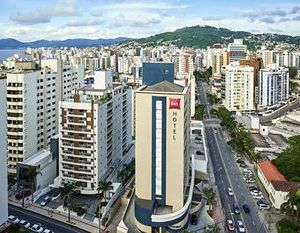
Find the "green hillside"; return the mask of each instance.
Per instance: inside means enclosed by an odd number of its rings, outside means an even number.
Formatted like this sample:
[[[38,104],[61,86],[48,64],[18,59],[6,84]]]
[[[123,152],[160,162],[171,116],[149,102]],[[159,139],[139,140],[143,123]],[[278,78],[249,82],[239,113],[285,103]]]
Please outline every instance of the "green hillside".
[[[284,35],[272,34],[253,34],[248,32],[238,31],[233,31],[223,28],[219,28],[208,26],[195,26],[191,27],[187,27],[177,30],[173,32],[168,32],[159,34],[145,38],[133,40],[135,42],[143,46],[150,46],[166,44],[173,44],[179,47],[190,47],[205,48],[215,43],[227,44],[233,41],[233,39],[240,38],[244,39],[245,43],[249,46],[249,49],[254,49],[259,46],[263,45],[267,45],[269,47],[274,47],[276,44],[285,42],[291,44],[300,45],[300,36],[296,37]]]

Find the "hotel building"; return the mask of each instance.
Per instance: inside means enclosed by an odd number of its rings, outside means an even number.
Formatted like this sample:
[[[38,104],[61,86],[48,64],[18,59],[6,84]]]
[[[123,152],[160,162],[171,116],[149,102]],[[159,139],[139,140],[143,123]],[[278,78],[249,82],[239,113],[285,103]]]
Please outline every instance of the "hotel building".
[[[189,150],[190,140],[191,101],[190,92],[191,86],[190,81],[186,86],[182,86],[166,81],[149,86],[144,86],[135,92],[136,129],[136,172],[135,211],[136,224],[140,231],[145,232],[159,232],[164,229],[178,230],[184,228],[187,223],[192,196],[194,183],[194,160],[190,156]]]

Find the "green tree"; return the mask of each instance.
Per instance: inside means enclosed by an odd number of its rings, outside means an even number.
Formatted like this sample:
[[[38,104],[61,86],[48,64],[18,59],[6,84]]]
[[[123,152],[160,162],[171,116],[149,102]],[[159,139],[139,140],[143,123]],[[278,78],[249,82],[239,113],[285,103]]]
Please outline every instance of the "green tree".
[[[107,203],[107,193],[111,190],[113,189],[112,183],[111,181],[105,182],[106,181],[101,181],[98,183],[98,187],[97,189],[98,193],[103,193],[103,196],[106,203]]]
[[[195,108],[195,119],[198,120],[202,120],[205,112],[205,108],[204,105],[197,105]]]
[[[213,210],[212,209],[213,204],[215,203],[215,199],[216,195],[213,189],[214,188],[203,188],[202,193],[204,197],[207,201],[207,203],[209,206],[209,211]]]
[[[204,233],[220,233],[221,231],[218,225],[216,224],[212,226],[214,227],[212,229],[208,229],[203,232]]]
[[[297,68],[293,67],[289,67],[289,78],[291,79],[295,79],[297,77],[298,73],[298,72]]]
[[[60,195],[63,200],[63,206],[68,209],[68,221],[69,223],[71,218],[70,214],[72,207],[71,198],[74,192],[75,188],[75,186],[73,184],[69,183],[63,183],[61,187],[59,189]]]

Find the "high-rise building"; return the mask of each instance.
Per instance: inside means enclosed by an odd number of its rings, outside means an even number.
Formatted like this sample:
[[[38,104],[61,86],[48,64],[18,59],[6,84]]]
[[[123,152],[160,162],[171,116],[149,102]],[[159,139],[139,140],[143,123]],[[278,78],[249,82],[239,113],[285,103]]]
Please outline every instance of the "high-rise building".
[[[189,152],[190,136],[190,83],[184,87],[167,81],[148,86],[144,86],[135,92],[136,126],[136,170],[135,212],[136,224],[140,231],[145,232],[153,232],[153,230],[166,229],[179,230],[187,224],[194,183],[194,164]]]
[[[24,160],[41,149],[47,147],[50,141],[50,138],[56,134],[56,104],[55,100],[56,96],[56,75],[48,68],[46,67],[39,71],[17,71],[7,74],[7,144],[8,166],[8,170],[11,174],[16,172],[16,163]]]
[[[239,112],[246,111],[251,111],[255,109],[254,104],[254,68],[249,66],[243,66],[236,62],[237,63],[232,63],[227,66],[224,71],[225,85],[225,101],[224,103],[226,108],[230,111],[235,111]]]
[[[98,89],[87,87],[81,88],[75,92],[73,99],[61,101],[59,105],[59,146],[59,177],[60,183],[73,182],[80,192],[84,194],[97,194],[98,182],[107,178],[120,163],[123,156],[131,143],[131,92],[126,86],[118,85],[120,86],[109,87],[102,89]],[[110,82],[105,80],[105,74],[102,81],[104,86]],[[111,83],[112,76],[109,77]]]
[[[166,80],[164,81],[174,82],[175,77],[174,74],[174,65],[175,64],[171,63],[153,62],[155,63],[144,63],[142,64],[142,68],[143,84],[147,85],[151,85]]]
[[[244,45],[242,39],[234,39],[234,43],[229,43],[228,47],[229,63],[241,60],[241,59],[245,59],[247,54],[247,45]]]
[[[176,65],[176,75],[193,75],[194,68],[193,64],[194,64],[193,60],[193,56],[189,54],[180,54],[178,59],[178,63]]]
[[[286,101],[289,97],[289,74],[288,69],[283,67],[279,68],[273,67],[271,66],[266,69],[264,69],[260,70],[259,75],[259,98],[258,107],[265,107],[275,105],[279,103],[281,102],[279,101]]]
[[[7,131],[5,123],[1,123],[3,124],[0,124],[0,185],[1,189],[0,196],[1,194],[0,203],[0,229],[5,226],[6,222],[8,218],[8,194],[7,189],[8,191],[7,170],[7,161],[6,150],[7,146],[6,141],[6,131]],[[0,79],[0,110],[1,108],[0,115],[0,119],[6,119],[7,115],[6,110],[7,107],[6,102],[6,94],[7,90],[6,83],[6,76],[1,74]]]

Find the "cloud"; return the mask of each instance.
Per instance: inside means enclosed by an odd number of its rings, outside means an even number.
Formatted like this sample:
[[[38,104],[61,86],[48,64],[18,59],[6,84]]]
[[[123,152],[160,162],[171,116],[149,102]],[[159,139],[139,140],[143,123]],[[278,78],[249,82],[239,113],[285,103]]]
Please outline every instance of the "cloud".
[[[151,9],[156,10],[161,9],[159,10],[168,9],[184,9],[189,7],[189,5],[185,4],[171,4],[164,2],[148,2],[150,3],[142,2],[131,2],[133,3],[127,2],[123,2],[116,4],[117,3],[103,5],[99,7],[97,7],[97,9],[114,10],[142,10]]]
[[[296,14],[296,13],[300,12],[300,7],[298,6],[294,6],[296,7],[293,7],[290,13],[292,14]]]
[[[260,22],[273,24],[274,22],[275,24],[275,21],[273,17],[267,17],[259,19]]]
[[[104,13],[103,15],[103,12],[97,11],[91,11],[90,14],[92,16],[99,17],[103,17]]]
[[[67,0],[66,4],[67,5],[62,5],[60,4],[56,6],[50,7],[42,7],[38,8],[31,12],[21,13],[19,12],[11,14],[9,18],[14,22],[18,24],[28,25],[45,23],[49,23],[53,17],[58,17],[75,16],[79,15],[78,8],[73,4],[67,4],[71,2]]]
[[[104,23],[104,21],[102,20],[95,20],[89,19],[85,20],[81,19],[82,20],[74,20],[69,22],[64,25],[67,27],[80,27],[87,26],[100,25]]]
[[[224,17],[210,16],[212,17],[206,17],[202,19],[205,21],[219,21],[224,19]]]
[[[285,17],[289,13],[283,10],[277,9],[275,10],[262,10],[247,12],[242,15],[243,17],[247,17],[251,22],[253,22],[257,19],[263,18],[263,23],[264,21],[268,22],[268,23],[272,21],[270,18],[271,17],[279,16],[281,17]]]

